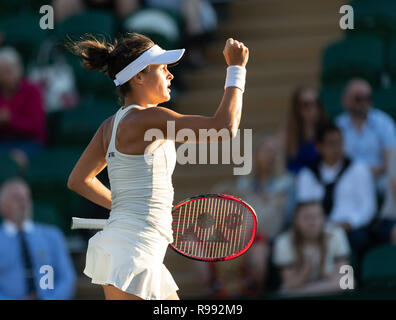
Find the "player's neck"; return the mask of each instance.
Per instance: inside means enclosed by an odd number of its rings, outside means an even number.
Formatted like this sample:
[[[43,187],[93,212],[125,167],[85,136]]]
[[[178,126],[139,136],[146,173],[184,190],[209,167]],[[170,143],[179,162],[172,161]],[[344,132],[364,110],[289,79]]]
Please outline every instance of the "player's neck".
[[[144,108],[147,108],[156,106],[155,104],[151,104],[146,101],[145,100],[145,99],[140,98],[136,96],[129,96],[125,98],[125,107],[132,105],[136,105],[140,106]]]

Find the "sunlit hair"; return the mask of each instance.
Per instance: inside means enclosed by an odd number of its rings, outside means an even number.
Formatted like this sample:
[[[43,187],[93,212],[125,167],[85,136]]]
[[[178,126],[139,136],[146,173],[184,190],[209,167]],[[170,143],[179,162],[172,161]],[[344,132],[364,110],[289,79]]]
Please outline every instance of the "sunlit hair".
[[[288,157],[292,157],[296,156],[299,144],[303,138],[303,121],[301,117],[300,109],[301,105],[301,97],[305,91],[315,90],[314,88],[307,86],[302,86],[296,88],[293,92],[291,98],[291,104],[290,109],[288,115],[286,131],[286,154]],[[317,131],[325,122],[326,124],[328,118],[320,100],[318,100],[319,116],[318,122],[315,129]]]
[[[127,33],[122,37],[111,42],[104,39],[99,39],[91,35],[84,36],[78,41],[74,41],[70,40],[66,43],[66,47],[75,54],[81,57],[83,66],[89,70],[97,71],[101,73],[106,74],[113,80],[115,79],[117,73],[119,72],[146,51],[156,44],[151,39],[141,34],[135,33]],[[129,81],[117,88],[119,96],[123,99],[131,91]],[[141,72],[147,72],[150,70],[150,66],[149,66]]]
[[[304,208],[312,206],[318,206],[323,210],[320,202],[314,201],[310,201],[308,202],[304,202],[298,203],[295,209],[293,217],[292,232],[292,244],[296,253],[296,267],[301,268],[305,261],[304,260],[303,247],[304,249],[304,238],[300,230],[298,229],[296,221]],[[318,237],[317,242],[320,252],[320,271],[321,275],[324,275],[325,259],[327,251],[326,242],[326,233],[323,227]]]

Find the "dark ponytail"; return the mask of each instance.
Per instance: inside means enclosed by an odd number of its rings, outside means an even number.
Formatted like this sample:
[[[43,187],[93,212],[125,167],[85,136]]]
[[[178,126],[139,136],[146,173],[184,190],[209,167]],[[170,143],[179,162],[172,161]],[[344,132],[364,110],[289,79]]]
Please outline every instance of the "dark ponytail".
[[[154,42],[146,36],[136,33],[128,33],[120,39],[115,39],[113,43],[111,43],[105,40],[99,40],[93,36],[89,36],[78,41],[73,42],[71,41],[65,46],[75,54],[81,57],[83,66],[90,70],[97,71],[108,75],[114,81],[116,74],[147,50],[154,46]],[[130,91],[129,81],[118,88],[119,95],[124,98]],[[147,71],[146,69],[141,72]]]

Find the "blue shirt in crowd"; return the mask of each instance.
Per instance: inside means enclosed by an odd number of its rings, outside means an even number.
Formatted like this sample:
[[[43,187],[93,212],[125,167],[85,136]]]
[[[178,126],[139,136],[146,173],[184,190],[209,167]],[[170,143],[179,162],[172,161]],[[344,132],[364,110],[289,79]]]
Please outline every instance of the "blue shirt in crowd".
[[[314,142],[303,142],[305,143],[300,143],[298,147],[296,156],[294,157],[289,157],[287,160],[287,168],[291,173],[296,174],[304,167],[308,166],[314,163],[319,157],[318,153],[316,149],[316,146]]]
[[[45,300],[60,300],[73,298],[75,283],[75,273],[66,245],[65,240],[61,232],[56,228],[52,226],[35,223],[31,221],[25,221],[23,228],[26,234],[27,244],[32,261],[35,286],[39,289],[36,294],[38,299]],[[16,226],[9,221],[5,221],[0,228],[0,300],[16,300],[23,299],[28,295],[21,247]],[[53,288],[51,289],[49,278],[52,272],[50,272],[48,266],[53,269]]]
[[[386,149],[391,149],[396,143],[396,131],[395,124],[392,118],[382,111],[377,109],[371,108],[368,113],[366,122],[359,131],[353,124],[349,113],[344,113],[336,118],[336,123],[343,133],[344,147],[346,153],[348,157],[355,160],[359,160],[365,163],[370,167],[377,167],[383,164],[383,151]]]

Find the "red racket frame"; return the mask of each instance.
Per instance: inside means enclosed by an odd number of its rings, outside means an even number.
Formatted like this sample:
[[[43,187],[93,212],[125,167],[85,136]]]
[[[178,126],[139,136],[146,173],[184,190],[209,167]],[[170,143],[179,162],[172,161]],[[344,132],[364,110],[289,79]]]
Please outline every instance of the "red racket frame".
[[[247,208],[251,213],[253,217],[253,231],[250,239],[248,243],[245,248],[238,252],[229,256],[222,257],[216,258],[203,258],[194,256],[187,254],[180,250],[176,248],[171,244],[169,244],[169,247],[179,254],[191,259],[199,261],[212,262],[218,262],[230,260],[234,259],[240,256],[246,252],[250,248],[254,241],[256,235],[257,229],[257,218],[256,214],[254,210],[251,206],[241,199],[234,196],[229,195],[225,194],[204,194],[202,195],[194,196],[184,200],[179,203],[173,207],[172,212],[179,207],[188,203],[194,201],[205,198],[219,198],[228,199],[239,202]]]

